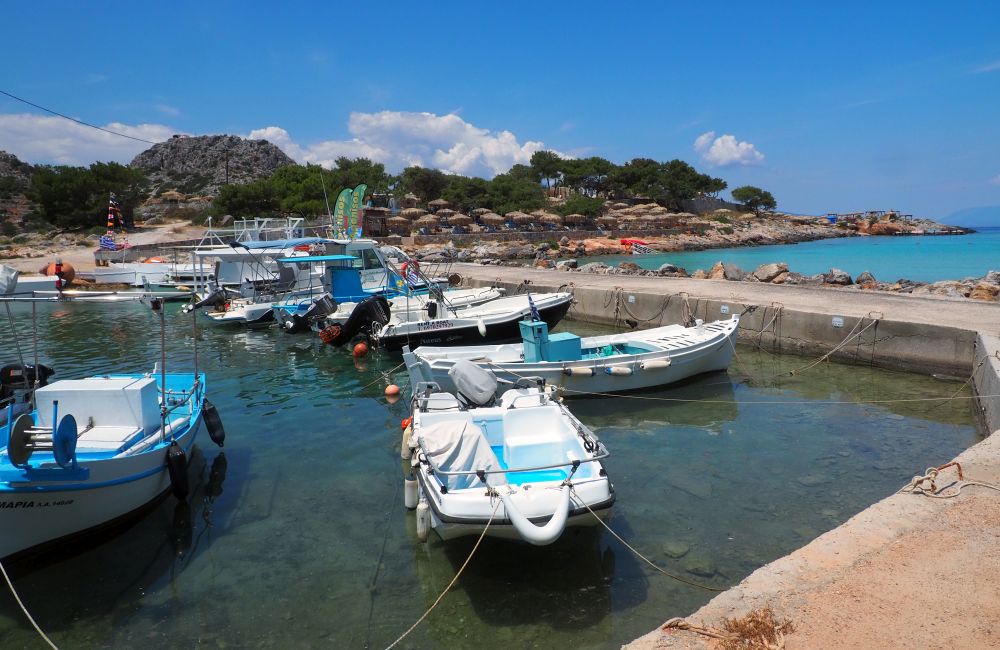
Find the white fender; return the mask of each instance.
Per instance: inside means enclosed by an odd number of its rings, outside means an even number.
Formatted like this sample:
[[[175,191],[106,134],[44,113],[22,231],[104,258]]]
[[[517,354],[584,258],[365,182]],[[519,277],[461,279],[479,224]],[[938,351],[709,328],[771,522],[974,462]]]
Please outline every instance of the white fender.
[[[593,368],[587,367],[565,367],[563,373],[567,376],[587,376],[589,377],[594,375],[594,371]]]
[[[487,333],[486,325],[484,321],[481,317],[476,320],[478,333],[483,337],[485,337]]]
[[[401,459],[407,460],[411,458],[412,453],[412,449],[410,445],[411,441],[412,430],[412,426],[408,426],[402,431],[401,454]]]
[[[627,366],[610,366],[605,368],[605,372],[609,375],[622,376],[628,376],[633,374],[632,368]]]
[[[641,369],[646,370],[653,370],[666,368],[670,366],[671,362],[670,358],[664,358],[662,359],[655,359],[641,362],[640,365]]]
[[[501,493],[500,497],[503,503],[507,516],[522,539],[534,545],[543,546],[554,542],[563,532],[568,517],[570,492],[568,486],[564,485],[560,489],[560,498],[554,513],[549,522],[542,526],[537,526],[521,513],[514,504],[509,493]]]

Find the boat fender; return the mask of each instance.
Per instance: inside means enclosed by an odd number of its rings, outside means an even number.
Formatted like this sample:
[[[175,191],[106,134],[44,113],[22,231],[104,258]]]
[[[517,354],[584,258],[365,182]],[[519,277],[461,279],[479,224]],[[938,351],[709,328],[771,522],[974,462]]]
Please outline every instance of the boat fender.
[[[623,366],[610,366],[605,368],[605,373],[609,375],[620,376],[629,376],[633,374],[633,371],[631,367]]]
[[[593,368],[589,367],[566,367],[563,371],[564,375],[569,376],[583,376],[592,377],[595,373]]]
[[[411,458],[412,454],[412,449],[410,445],[410,441],[412,434],[412,429],[408,426],[403,429],[402,435],[401,452],[401,459],[407,460]]]
[[[211,402],[206,398],[204,401],[202,412],[208,433],[212,441],[220,447],[224,446],[226,436],[223,424],[217,410]]]
[[[418,504],[418,483],[416,479],[411,476],[404,477],[404,505],[408,510],[412,510],[416,508]]]
[[[547,523],[542,526],[535,526],[514,504],[510,494],[506,492],[499,494],[507,516],[522,539],[534,545],[541,546],[551,544],[562,534],[568,518],[570,493],[568,484],[560,487],[560,497],[553,515]]]
[[[179,500],[185,500],[189,493],[189,484],[187,470],[187,463],[186,454],[176,441],[172,441],[169,447],[166,460],[172,488],[175,497]]]
[[[641,362],[639,367],[643,370],[654,370],[667,368],[671,365],[671,361],[668,357],[664,359],[655,359]]]
[[[430,507],[424,500],[416,506],[416,522],[417,536],[420,542],[424,542],[427,540],[431,525]]]
[[[483,318],[479,317],[476,322],[478,331],[481,337],[485,337],[487,334],[487,329]]]

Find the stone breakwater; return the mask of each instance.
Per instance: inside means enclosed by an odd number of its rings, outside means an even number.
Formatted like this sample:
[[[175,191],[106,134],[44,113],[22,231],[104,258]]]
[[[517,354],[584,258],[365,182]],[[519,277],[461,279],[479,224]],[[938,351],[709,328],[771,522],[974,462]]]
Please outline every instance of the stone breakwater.
[[[564,271],[604,275],[622,275],[658,277],[669,277],[825,287],[835,287],[868,291],[881,291],[919,295],[938,295],[996,302],[1000,293],[1000,271],[993,270],[981,277],[927,283],[903,279],[892,282],[879,281],[867,270],[854,278],[843,270],[832,268],[824,274],[805,275],[791,271],[786,263],[774,263],[762,264],[752,271],[745,271],[735,264],[718,262],[709,270],[698,269],[690,273],[685,269],[672,264],[663,264],[657,269],[643,269],[633,262],[624,261],[613,267],[598,261],[580,265],[573,259],[555,261],[540,259],[535,262],[537,268],[553,268]]]

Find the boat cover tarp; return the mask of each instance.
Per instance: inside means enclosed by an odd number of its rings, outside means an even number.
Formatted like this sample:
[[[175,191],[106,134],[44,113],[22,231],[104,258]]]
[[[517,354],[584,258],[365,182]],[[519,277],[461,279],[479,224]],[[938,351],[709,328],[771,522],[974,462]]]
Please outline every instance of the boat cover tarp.
[[[0,295],[9,295],[14,293],[17,283],[19,272],[14,268],[4,265],[0,265]]]
[[[468,360],[459,360],[449,369],[448,374],[461,396],[476,406],[484,406],[493,401],[497,388],[497,380],[492,372]]]
[[[280,240],[273,240],[269,241],[263,240],[256,240],[237,243],[237,246],[248,249],[262,249],[266,248],[283,249],[290,248],[296,246],[316,244],[331,241],[324,238],[314,237],[298,238]]]
[[[490,471],[503,469],[499,461],[479,427],[468,421],[446,421],[423,428],[418,436],[419,445],[427,459],[435,466],[443,471],[470,471],[483,470]],[[439,474],[450,490],[473,488],[483,484],[475,474],[451,476]],[[485,477],[489,486],[505,485],[507,481],[505,474],[489,474]]]

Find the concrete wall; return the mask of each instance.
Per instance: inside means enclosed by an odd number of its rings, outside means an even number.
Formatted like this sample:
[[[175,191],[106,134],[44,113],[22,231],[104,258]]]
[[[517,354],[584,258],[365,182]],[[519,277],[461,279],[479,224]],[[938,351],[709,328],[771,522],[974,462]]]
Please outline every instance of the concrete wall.
[[[976,338],[973,380],[976,394],[980,396],[1000,395],[1000,337],[980,332]],[[1000,397],[980,397],[978,401],[985,426],[987,432],[1000,432]]]

